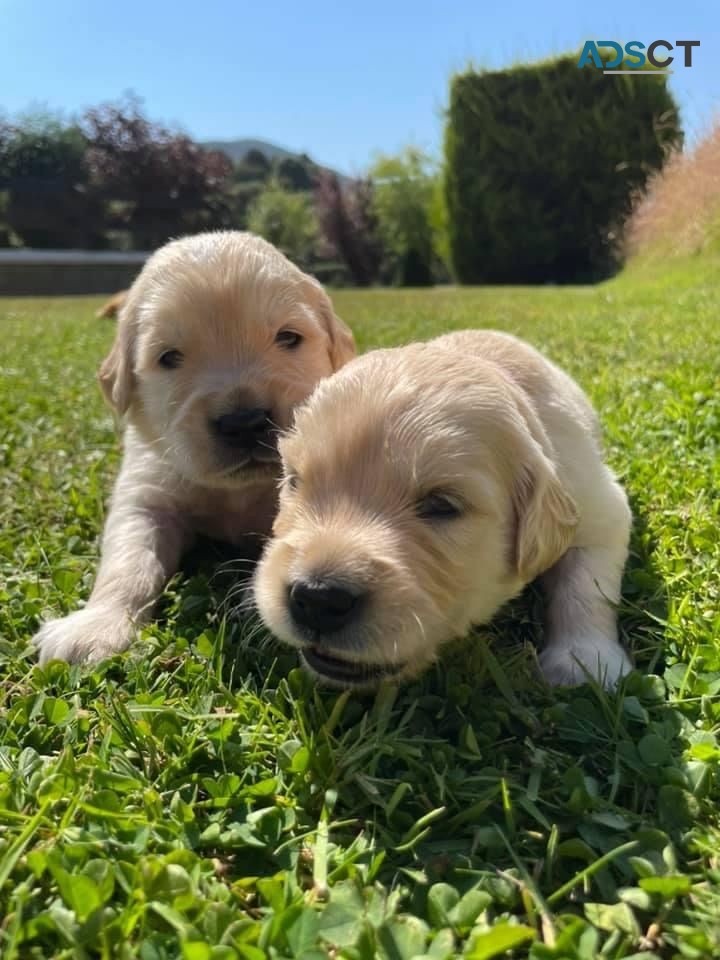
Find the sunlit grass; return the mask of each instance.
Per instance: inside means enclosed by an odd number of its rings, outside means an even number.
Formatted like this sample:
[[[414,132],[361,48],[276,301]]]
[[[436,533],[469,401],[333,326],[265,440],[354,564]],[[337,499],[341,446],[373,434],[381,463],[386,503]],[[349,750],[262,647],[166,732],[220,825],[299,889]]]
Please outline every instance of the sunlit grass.
[[[90,592],[105,502],[118,464],[118,445],[93,374],[112,337],[112,323],[94,320],[94,299],[0,301],[0,702],[0,955],[5,959],[62,957],[225,958],[300,957],[397,958],[512,955],[537,958],[710,957],[720,954],[717,787],[720,669],[720,296],[713,270],[626,278],[595,288],[339,292],[335,304],[365,349],[471,326],[493,326],[522,335],[567,368],[591,394],[605,427],[608,456],[629,491],[636,521],[621,614],[621,631],[641,667],[613,697],[592,686],[552,693],[536,674],[534,645],[541,637],[541,597],[532,588],[491,626],[449,649],[443,663],[408,688],[383,687],[375,697],[320,692],[297,668],[292,654],[268,642],[258,626],[227,618],[226,596],[237,578],[207,562],[173,580],[157,620],[132,652],[88,672],[55,663],[40,670],[27,643],[43,615],[73,610]]]

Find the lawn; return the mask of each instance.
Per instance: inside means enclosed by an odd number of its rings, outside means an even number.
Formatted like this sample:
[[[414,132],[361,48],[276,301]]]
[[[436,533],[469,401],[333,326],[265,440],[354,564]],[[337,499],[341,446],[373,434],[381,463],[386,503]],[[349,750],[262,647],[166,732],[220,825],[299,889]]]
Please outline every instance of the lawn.
[[[364,349],[468,326],[493,326],[522,335],[567,368],[592,396],[605,426],[608,457],[629,490],[636,520],[619,621],[639,667],[615,696],[589,686],[552,692],[537,678],[534,643],[541,635],[541,598],[532,588],[491,626],[450,647],[442,664],[414,684],[368,696],[324,693],[297,669],[295,658],[231,612],[238,569],[225,555],[219,573],[208,551],[167,589],[157,620],[132,652],[88,671],[58,663],[37,667],[28,641],[43,615],[69,612],[87,597],[95,568],[104,507],[118,463],[118,442],[93,377],[112,336],[112,324],[94,319],[95,299],[0,301],[0,957],[12,958],[306,958],[517,957],[548,958],[720,956],[719,722],[720,718],[720,296],[714,264],[666,274],[639,271],[595,288],[340,292],[334,300]]]

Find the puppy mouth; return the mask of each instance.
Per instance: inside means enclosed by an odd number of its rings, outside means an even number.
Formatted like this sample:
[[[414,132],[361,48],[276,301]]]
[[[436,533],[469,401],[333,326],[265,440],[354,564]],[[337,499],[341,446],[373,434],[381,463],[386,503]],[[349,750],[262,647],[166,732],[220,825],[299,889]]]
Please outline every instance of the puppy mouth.
[[[277,444],[280,433],[279,429],[256,437],[230,437],[225,439],[216,455],[218,459],[219,473],[222,477],[232,477],[278,467],[280,460]]]
[[[303,664],[315,673],[337,685],[346,687],[357,686],[370,686],[378,683],[382,680],[394,677],[402,671],[404,664],[379,664],[354,662],[338,656],[329,654],[318,646],[309,646],[300,651]]]
[[[275,442],[262,442],[253,448],[250,454],[250,461],[259,464],[277,464],[280,459],[279,453]]]
[[[279,461],[279,457],[276,450],[274,453],[269,450],[259,449],[249,454],[227,468],[221,471],[222,477],[233,477],[254,472],[264,472],[276,468]]]

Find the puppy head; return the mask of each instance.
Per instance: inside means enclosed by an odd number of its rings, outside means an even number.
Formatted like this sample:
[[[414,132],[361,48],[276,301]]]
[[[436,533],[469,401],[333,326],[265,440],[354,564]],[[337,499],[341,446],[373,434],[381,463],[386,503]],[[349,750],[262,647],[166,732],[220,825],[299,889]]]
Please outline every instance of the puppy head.
[[[264,622],[279,638],[299,648],[305,665],[325,681],[340,686],[368,686],[384,677],[403,678],[417,673],[434,659],[441,643],[488,619],[530,579],[549,566],[567,549],[575,522],[574,505],[560,485],[551,462],[531,430],[514,393],[518,390],[481,362],[438,351],[428,344],[368,354],[323,383],[298,413],[295,427],[281,442],[284,476],[274,532],[255,575],[255,597]]]
[[[197,235],[169,243],[150,258],[128,295],[120,314],[116,339],[99,372],[100,383],[108,402],[136,428],[156,452],[188,480],[207,486],[232,488],[270,476],[277,464],[276,435],[291,424],[294,408],[308,396],[320,379],[329,375],[355,354],[351,331],[336,317],[322,286],[294,266],[274,247],[249,233],[221,232]]]

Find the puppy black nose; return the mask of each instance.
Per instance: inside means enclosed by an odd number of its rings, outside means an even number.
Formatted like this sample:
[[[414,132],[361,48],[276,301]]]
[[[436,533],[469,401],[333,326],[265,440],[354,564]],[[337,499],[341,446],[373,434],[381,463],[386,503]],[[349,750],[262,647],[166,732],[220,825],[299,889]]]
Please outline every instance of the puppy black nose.
[[[271,426],[270,411],[260,408],[246,409],[242,408],[223,415],[211,421],[212,428],[219,437],[231,443],[237,443],[247,446],[252,446],[257,438],[262,434],[267,432]]]
[[[332,633],[347,625],[358,616],[365,595],[336,582],[327,580],[301,578],[292,584],[289,591],[289,607],[292,618],[300,626],[307,627],[322,633]]]

